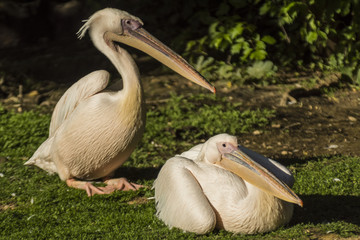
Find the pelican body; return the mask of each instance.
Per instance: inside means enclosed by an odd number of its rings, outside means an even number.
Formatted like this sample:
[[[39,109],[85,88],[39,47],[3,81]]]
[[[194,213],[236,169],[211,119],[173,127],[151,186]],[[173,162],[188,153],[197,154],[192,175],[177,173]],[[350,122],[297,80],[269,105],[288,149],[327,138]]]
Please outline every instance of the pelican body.
[[[80,29],[78,33],[80,39],[88,31],[92,41],[97,49],[110,59],[122,77],[123,88],[112,91],[106,88],[109,81],[109,72],[102,70],[93,72],[84,77],[74,84],[66,91],[57,104],[52,115],[49,132],[49,137],[25,164],[30,165],[35,165],[51,173],[57,173],[62,180],[66,181],[69,186],[86,190],[89,196],[97,193],[101,194],[112,192],[114,188],[97,188],[88,183],[83,183],[76,180],[90,180],[109,177],[114,171],[126,161],[140,140],[144,131],[145,119],[143,92],[141,85],[138,68],[129,53],[120,47],[117,43],[122,43],[143,51],[161,62],[186,78],[214,92],[214,87],[209,83],[182,58],[143,29],[143,22],[138,18],[124,11],[110,8],[106,8],[93,14]],[[137,189],[140,185],[129,184],[125,180],[125,189]],[[118,189],[124,189],[123,180]],[[113,182],[107,181],[108,185]]]
[[[302,206],[302,202],[299,198],[289,187],[294,183],[294,179],[288,169],[279,163],[263,156],[237,144],[236,137],[224,133],[213,137],[203,144],[198,145],[183,153],[168,160],[160,171],[154,184],[157,215],[168,226],[199,234],[205,234],[216,228],[236,233],[251,234],[267,232],[275,229],[289,222],[293,213],[293,203]]]

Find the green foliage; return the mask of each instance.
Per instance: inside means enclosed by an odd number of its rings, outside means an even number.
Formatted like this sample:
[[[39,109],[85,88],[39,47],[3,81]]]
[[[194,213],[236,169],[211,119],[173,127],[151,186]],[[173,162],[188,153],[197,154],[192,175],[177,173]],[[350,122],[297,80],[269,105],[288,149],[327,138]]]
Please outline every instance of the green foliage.
[[[254,62],[254,64],[253,65],[248,67],[247,69],[247,73],[252,77],[258,79],[260,79],[266,77],[270,77],[275,72],[277,68],[273,64],[271,61],[257,61],[259,62]]]
[[[264,60],[267,56],[266,45],[272,45],[276,43],[276,41],[273,37],[266,35],[262,37],[257,33],[255,32],[256,26],[247,23],[239,21],[239,17],[224,17],[223,20],[219,20],[211,24],[209,27],[208,35],[201,38],[202,39],[189,41],[185,51],[188,53],[206,53],[208,49],[218,51],[226,54],[227,62],[233,61],[241,63],[246,63],[252,60],[257,61]]]
[[[203,67],[201,72],[213,81],[223,79],[239,83],[245,82],[244,77],[252,80],[253,76],[248,76],[248,67],[259,61],[271,61],[276,68],[295,68],[339,71],[353,79],[354,83],[360,84],[360,72],[359,68],[360,50],[360,37],[358,33],[360,26],[360,2],[356,0],[346,0],[332,1],[320,0],[316,1],[278,0],[260,0],[252,1],[230,0],[219,1],[211,0],[194,0],[172,1],[161,0],[157,1],[112,1],[112,7],[124,9],[141,18],[144,22],[147,29],[177,51],[185,51],[184,55],[189,58],[192,63],[203,62],[211,62],[210,66]],[[90,14],[108,4],[108,0],[86,1],[84,9]],[[265,82],[275,72],[273,68],[263,76]],[[203,59],[198,59],[201,55]]]
[[[276,40],[272,36],[268,35],[261,36],[256,30],[255,25],[240,21],[239,16],[231,17],[224,17],[216,21],[209,26],[208,34],[198,40],[193,40],[188,42],[184,54],[190,56],[190,61],[195,63],[196,69],[210,79],[222,79],[240,82],[242,78],[240,68],[240,64],[247,64],[253,62],[260,63],[267,58],[266,46],[275,44]],[[272,66],[271,69],[263,68],[261,76],[258,74],[252,76],[253,68],[247,71],[251,77],[260,78],[265,76],[269,76],[274,72]],[[218,59],[225,59],[214,61],[214,58],[207,55],[212,55]],[[266,63],[274,64],[271,61],[267,60]],[[204,61],[204,56],[208,56]],[[206,67],[210,64],[213,64],[209,67]]]
[[[231,64],[226,64],[225,62],[221,61],[215,61],[215,59],[211,57],[206,58],[202,55],[197,58],[195,63],[193,63],[194,66],[196,70],[202,74],[205,78],[210,79],[222,79],[227,80],[233,82],[237,81],[238,82],[242,82],[242,77],[241,70],[235,66]]]
[[[234,0],[215,1],[211,0],[188,0],[172,2],[164,0],[150,1],[114,1],[113,6],[121,9],[125,9],[142,18],[145,23],[145,27],[156,36],[172,46],[177,51],[185,51],[184,55],[194,64],[201,64],[201,73],[208,77],[211,81],[224,79],[239,83],[245,82],[244,78],[254,79],[248,70],[256,61],[272,62],[275,68],[270,70],[261,77],[266,81],[273,75],[277,68],[295,68],[339,71],[353,79],[354,83],[360,84],[359,60],[360,56],[360,37],[358,33],[360,26],[360,2],[356,0],[325,1],[269,0],[244,1]],[[87,7],[89,14],[107,4],[105,0],[95,1],[87,1]]]
[[[208,9],[210,16],[217,16],[214,20],[207,25],[208,32],[197,39],[188,41],[185,52],[192,62],[196,62],[199,55],[208,58],[213,58],[213,68],[208,68],[203,71],[215,71],[220,67],[218,62],[224,62],[236,69],[243,69],[241,73],[251,73],[248,67],[256,62],[263,61],[271,62],[276,66],[287,67],[308,67],[322,70],[329,69],[340,71],[354,79],[354,83],[360,83],[359,61],[360,57],[360,44],[358,30],[360,26],[360,2],[346,0],[329,2],[325,1],[279,1],[266,0],[262,1],[236,1],[226,1],[218,2],[218,8]],[[229,75],[225,77],[214,74],[207,74],[215,80],[223,78],[228,79]],[[274,71],[272,69],[262,75],[266,80]]]

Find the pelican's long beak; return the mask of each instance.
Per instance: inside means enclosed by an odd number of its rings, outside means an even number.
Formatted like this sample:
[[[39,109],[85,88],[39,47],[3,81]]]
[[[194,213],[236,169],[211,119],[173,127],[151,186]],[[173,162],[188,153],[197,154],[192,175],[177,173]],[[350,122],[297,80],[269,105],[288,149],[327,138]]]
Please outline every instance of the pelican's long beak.
[[[220,161],[215,163],[225,169],[232,172],[251,184],[266,192],[283,200],[297,204],[302,207],[303,203],[301,199],[283,182],[279,179],[272,173],[247,155],[238,148],[234,146],[227,142],[228,148],[227,146],[227,151],[222,153],[222,157]]]
[[[123,34],[118,36],[116,40],[120,42],[138,49],[148,54],[153,57],[179,74],[197,84],[203,87],[208,89],[215,94],[215,88],[202,76],[185,60],[179,55],[172,50],[154,37],[144,29],[143,29],[141,24],[135,21],[130,22],[126,20],[122,21],[123,30]]]

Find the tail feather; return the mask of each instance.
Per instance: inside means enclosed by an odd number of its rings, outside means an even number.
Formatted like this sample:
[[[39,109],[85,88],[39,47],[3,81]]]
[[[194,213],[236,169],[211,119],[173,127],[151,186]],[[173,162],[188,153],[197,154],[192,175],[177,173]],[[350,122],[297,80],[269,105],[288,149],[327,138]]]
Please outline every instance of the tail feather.
[[[34,165],[46,171],[51,174],[57,173],[58,172],[55,164],[52,160],[50,156],[52,141],[53,143],[53,137],[49,138],[44,142],[43,142],[33,155],[28,161],[23,164],[26,165]]]

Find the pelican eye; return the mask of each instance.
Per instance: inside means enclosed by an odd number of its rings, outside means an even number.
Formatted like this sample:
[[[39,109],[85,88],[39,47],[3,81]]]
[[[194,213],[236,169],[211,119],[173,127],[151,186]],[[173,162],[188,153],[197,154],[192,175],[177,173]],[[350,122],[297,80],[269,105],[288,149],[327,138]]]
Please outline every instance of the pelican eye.
[[[133,31],[138,29],[142,27],[142,25],[139,21],[131,19],[122,19],[121,21],[122,27],[126,30],[131,30]]]
[[[221,145],[225,148],[226,148],[226,144],[224,143]]]

